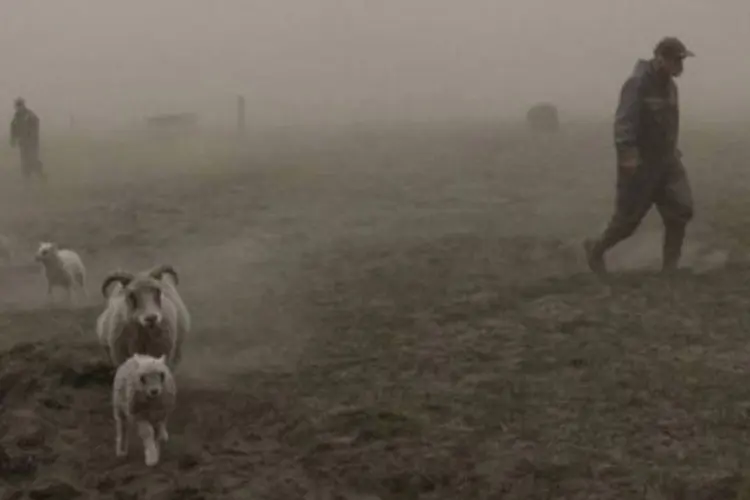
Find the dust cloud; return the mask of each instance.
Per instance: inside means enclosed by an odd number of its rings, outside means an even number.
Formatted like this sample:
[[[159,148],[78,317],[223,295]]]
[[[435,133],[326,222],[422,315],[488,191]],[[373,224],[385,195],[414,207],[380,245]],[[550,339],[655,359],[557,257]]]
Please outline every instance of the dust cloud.
[[[634,491],[660,492],[644,480],[693,485],[706,478],[742,477],[735,465],[747,462],[747,422],[736,402],[747,401],[747,289],[750,235],[748,126],[730,122],[746,118],[750,68],[745,62],[750,4],[727,0],[718,8],[703,0],[508,0],[287,0],[170,0],[125,2],[25,0],[3,10],[0,34],[0,122],[10,122],[13,99],[22,95],[41,120],[41,158],[49,180],[24,185],[18,151],[0,136],[0,236],[8,237],[14,259],[0,263],[0,474],[15,483],[4,497],[151,498],[301,498],[476,498],[548,496],[621,498]],[[683,122],[679,145],[695,191],[696,217],[690,226],[683,264],[695,272],[662,279],[649,273],[615,272],[609,284],[594,278],[584,260],[582,240],[599,232],[612,214],[615,176],[611,121],[620,88],[638,58],[648,58],[659,38],[678,35],[695,53],[679,82]],[[139,271],[162,263],[174,266],[193,323],[179,369],[180,396],[163,465],[147,475],[112,454],[111,368],[95,338],[95,323],[106,302],[98,287],[112,270]],[[42,240],[78,251],[86,265],[88,297],[74,306],[50,300],[34,252]],[[659,268],[662,224],[653,211],[636,234],[607,256],[613,271]],[[519,118],[538,100],[557,103],[564,127],[557,134],[533,134]],[[177,127],[154,126],[144,118],[175,113],[195,113],[199,126],[177,119]],[[237,133],[235,107],[237,96],[245,96],[247,131]],[[730,460],[711,461],[719,446]]]
[[[0,86],[0,99],[9,115],[11,99],[22,94],[43,118],[46,127],[69,125],[71,118],[94,129],[137,121],[147,114],[193,111],[209,122],[232,122],[236,94],[245,94],[250,121],[265,124],[351,122],[381,119],[426,119],[481,116],[516,118],[534,101],[549,100],[557,103],[568,117],[610,117],[618,88],[638,57],[648,57],[656,41],[667,34],[681,37],[699,56],[687,66],[681,87],[686,116],[727,117],[748,111],[741,103],[750,83],[750,68],[742,63],[750,37],[746,27],[750,6],[737,0],[724,2],[719,10],[707,2],[676,0],[623,2],[530,0],[502,2],[479,0],[458,3],[448,0],[385,1],[372,3],[332,0],[273,2],[253,0],[225,0],[219,6],[197,1],[163,0],[157,3],[140,0],[116,3],[79,0],[56,3],[38,1],[18,2],[4,14],[0,42],[0,57],[4,63]]]
[[[47,306],[43,280],[31,258],[39,241],[54,240],[79,250],[90,268],[88,314],[97,314],[102,305],[97,284],[112,269],[140,270],[162,262],[174,265],[183,277],[181,288],[197,322],[186,366],[198,378],[295,364],[314,332],[302,307],[325,288],[301,298],[289,276],[300,274],[309,249],[366,240],[376,233],[398,246],[412,238],[442,238],[457,231],[483,233],[489,227],[512,240],[524,226],[537,238],[576,240],[605,222],[610,205],[609,132],[603,129],[533,144],[485,126],[481,120],[515,120],[533,103],[542,100],[558,103],[564,119],[610,120],[620,86],[638,58],[648,58],[656,41],[666,35],[680,36],[698,57],[689,61],[680,85],[686,119],[736,118],[749,110],[737,105],[750,85],[750,67],[740,62],[750,36],[744,23],[750,7],[735,1],[713,10],[707,3],[672,0],[610,4],[594,0],[501,2],[482,0],[461,3],[445,0],[370,3],[335,0],[272,2],[225,0],[220,6],[191,1],[101,3],[91,0],[70,0],[64,3],[24,2],[5,13],[0,38],[0,117],[10,118],[12,99],[22,95],[42,120],[43,157],[53,177],[48,189],[18,190],[17,151],[1,150],[2,211],[0,231],[18,239],[15,266],[4,271],[0,304],[17,309],[38,310]],[[288,135],[273,143],[250,133],[239,147],[233,132],[236,96],[245,95],[249,127],[301,124],[316,126],[400,121],[423,122],[413,128],[349,129],[334,135]],[[210,133],[127,136],[121,133],[92,139],[95,131],[127,127],[152,114],[195,112]],[[633,239],[612,255],[613,268],[630,269],[657,265],[659,228]],[[441,131],[424,123],[453,120],[476,124]],[[550,178],[552,165],[559,182],[539,186],[539,178]],[[687,265],[703,258],[687,248]],[[514,203],[493,213],[503,196]],[[74,123],[85,132],[77,136],[67,129]],[[577,189],[560,190],[559,183],[574,183]],[[236,178],[238,163],[251,168]],[[441,214],[428,223],[424,213]]]

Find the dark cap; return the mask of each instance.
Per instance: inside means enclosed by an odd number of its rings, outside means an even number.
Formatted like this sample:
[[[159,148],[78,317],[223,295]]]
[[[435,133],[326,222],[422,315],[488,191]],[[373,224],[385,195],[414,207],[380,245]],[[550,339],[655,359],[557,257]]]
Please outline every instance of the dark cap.
[[[20,106],[25,105],[25,100],[21,97],[19,97],[14,100],[14,104],[16,107]]]
[[[666,37],[659,41],[659,42],[654,49],[654,54],[662,56],[669,59],[683,59],[687,57],[694,57],[695,55],[692,51],[688,50],[684,44],[677,37]]]

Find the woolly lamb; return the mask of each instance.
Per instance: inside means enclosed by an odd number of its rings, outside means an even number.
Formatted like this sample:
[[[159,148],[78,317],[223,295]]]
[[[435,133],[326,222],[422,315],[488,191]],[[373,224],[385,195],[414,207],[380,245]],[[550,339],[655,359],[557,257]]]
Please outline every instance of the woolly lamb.
[[[178,276],[173,267],[166,265],[162,265],[151,270],[134,274],[121,271],[113,272],[104,279],[101,289],[102,293],[107,299],[107,306],[97,319],[97,335],[100,343],[115,368],[119,366],[134,354],[146,354],[156,357],[164,355],[170,368],[174,370],[181,359],[181,349],[183,340],[190,328],[190,316],[177,290]]]
[[[120,366],[116,372],[113,385],[112,400],[116,431],[116,456],[121,457],[127,456],[129,444],[128,429],[135,422],[144,447],[145,465],[154,467],[159,461],[159,441],[168,442],[167,421],[174,407],[176,396],[176,387],[173,376],[165,361],[165,355],[158,358],[146,355],[135,354]]]
[[[52,242],[41,242],[34,259],[42,264],[48,287],[48,298],[53,301],[53,287],[58,287],[66,289],[69,303],[73,301],[73,290],[76,286],[83,297],[87,296],[85,284],[86,272],[81,259],[77,253],[69,249],[59,248],[57,244]]]

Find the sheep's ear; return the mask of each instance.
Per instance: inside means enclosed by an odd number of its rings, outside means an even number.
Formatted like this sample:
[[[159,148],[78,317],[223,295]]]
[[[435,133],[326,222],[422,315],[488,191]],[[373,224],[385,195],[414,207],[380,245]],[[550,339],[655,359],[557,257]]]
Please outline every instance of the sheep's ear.
[[[176,271],[172,265],[163,264],[151,270],[149,273],[150,276],[158,280],[162,279],[164,274],[168,274],[172,276],[174,284],[177,285],[179,282],[179,277]]]
[[[109,274],[104,280],[102,284],[101,289],[102,294],[106,299],[108,296],[108,290],[111,284],[118,282],[124,287],[125,287],[131,282],[133,278],[132,274],[122,271],[116,271]]]
[[[163,354],[158,358],[158,361],[161,363],[165,363],[166,361],[166,356],[167,355]]]

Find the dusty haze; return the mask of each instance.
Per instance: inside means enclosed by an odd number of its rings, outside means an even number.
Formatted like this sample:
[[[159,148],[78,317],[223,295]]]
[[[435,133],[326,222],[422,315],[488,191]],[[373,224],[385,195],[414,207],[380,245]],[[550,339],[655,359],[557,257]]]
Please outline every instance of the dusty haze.
[[[710,9],[708,0],[448,0],[193,1],[11,0],[0,14],[0,386],[0,498],[171,499],[397,499],[452,500],[749,498],[750,308],[750,123],[730,123],[744,114],[750,71],[746,57],[748,5]],[[683,112],[680,146],[694,192],[695,212],[683,253],[684,272],[661,276],[662,222],[654,209],[634,236],[606,256],[612,273],[604,283],[589,272],[581,243],[604,228],[614,209],[616,166],[611,123],[620,87],[633,66],[664,35],[678,35],[697,53],[680,82]],[[175,266],[192,325],[177,372],[178,400],[159,466],[144,472],[142,444],[134,431],[129,457],[116,458],[111,395],[113,368],[93,332],[106,301],[98,288],[112,270],[144,270],[163,263]],[[43,121],[41,156],[48,182],[24,186],[18,149],[11,149],[7,137],[13,97],[24,95]],[[61,290],[52,301],[34,254],[43,240],[76,250],[86,265],[88,294],[68,305]],[[152,113],[195,112],[225,130],[125,128]],[[559,134],[533,134],[519,118],[538,100],[555,101],[567,123]],[[248,132],[241,137],[233,131],[236,94],[246,95]],[[72,113],[81,129],[66,129]],[[306,126],[256,128],[298,122]]]
[[[85,0],[16,2],[4,9],[0,45],[3,70],[0,79],[0,99],[9,114],[11,99],[23,94],[49,125],[67,125],[71,115],[96,126],[138,120],[144,113],[194,110],[215,121],[232,120],[235,94],[246,94],[250,119],[268,123],[365,120],[373,118],[428,118],[459,116],[518,116],[531,101],[555,100],[568,116],[610,116],[618,87],[638,57],[648,57],[656,40],[664,35],[678,35],[700,56],[688,64],[681,91],[686,116],[720,117],[745,110],[737,108],[750,84],[750,67],[743,63],[750,40],[747,24],[750,5],[736,0],[723,2],[721,10],[699,0],[617,1],[485,0],[426,0],[366,2],[337,0],[289,1],[224,0],[220,2],[176,0],[116,2]]]

